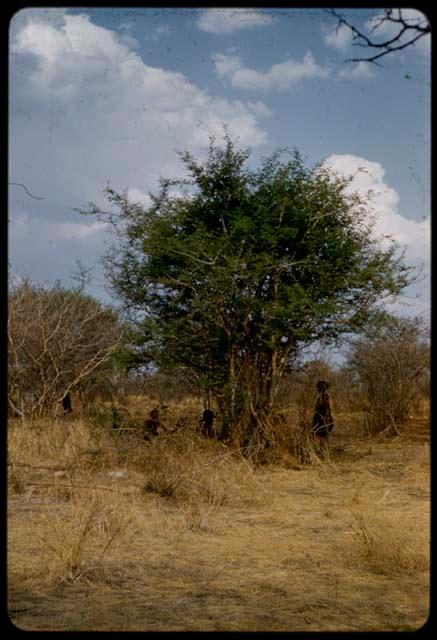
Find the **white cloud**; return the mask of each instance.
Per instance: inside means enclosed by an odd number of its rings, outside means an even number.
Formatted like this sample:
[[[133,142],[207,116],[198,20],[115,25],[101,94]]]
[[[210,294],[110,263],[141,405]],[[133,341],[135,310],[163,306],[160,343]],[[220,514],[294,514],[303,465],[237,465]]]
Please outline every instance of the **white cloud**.
[[[92,24],[87,16],[67,16],[59,27],[36,21],[29,23],[20,31],[12,45],[13,57],[11,69],[14,79],[11,92],[11,113],[14,141],[11,176],[33,186],[33,192],[73,205],[85,201],[111,181],[121,188],[138,185],[139,174],[144,177],[146,190],[153,187],[157,176],[168,171],[173,174],[181,167],[174,148],[198,148],[223,121],[229,123],[230,131],[240,138],[241,144],[259,145],[268,139],[259,126],[254,111],[242,102],[216,98],[187,80],[184,75],[144,64],[138,53],[120,41],[114,32]],[[34,163],[31,172],[25,169],[30,151],[44,159],[44,166]]]
[[[99,231],[108,229],[108,224],[102,221],[95,221],[88,224],[83,223],[61,222],[43,221],[48,225],[50,233],[49,233],[51,240],[83,238],[99,232]],[[14,227],[21,227],[29,232],[31,227],[35,222],[34,217],[28,213],[26,214],[19,214],[14,217],[13,221]]]
[[[340,50],[344,50],[351,44],[353,35],[351,29],[345,25],[340,25],[338,28],[334,25],[328,28],[324,25],[322,25],[322,33],[324,33],[324,40],[325,44],[336,49]]]
[[[150,40],[157,41],[164,37],[168,36],[170,33],[170,29],[168,25],[158,25],[157,27],[153,29],[150,33],[146,33],[145,36],[145,41]]]
[[[351,80],[356,79],[369,79],[377,76],[371,67],[371,64],[363,61],[360,61],[353,67],[349,69],[343,69],[338,73],[338,77]]]
[[[31,24],[36,21],[43,24],[48,24],[57,28],[61,28],[64,23],[65,16],[67,12],[67,9],[59,8],[50,8],[46,9],[27,7],[28,8],[21,9],[14,14],[10,23],[10,42],[14,41],[18,32],[23,29],[26,25]]]
[[[248,9],[220,8],[216,9],[205,9],[197,21],[198,28],[209,33],[219,34],[228,34],[233,33],[239,30],[261,26],[267,26],[273,22],[273,18],[266,13],[262,13],[256,10]]]
[[[265,141],[265,134],[258,128],[250,110],[242,104],[212,97],[208,93],[189,82],[182,74],[146,65],[135,51],[121,41],[115,33],[93,24],[86,15],[67,16],[61,29],[47,24],[33,22],[20,31],[12,47],[13,53],[34,57],[33,64],[28,66],[27,90],[37,92],[31,96],[34,100],[38,97],[56,108],[56,101],[66,109],[80,127],[86,126],[82,115],[97,121],[100,130],[104,124],[110,134],[132,131],[132,125],[141,129],[133,131],[140,134],[153,133],[158,118],[161,122],[160,129],[170,124],[173,129],[178,125],[186,126],[187,120],[201,121],[206,130],[210,120],[215,121],[224,115],[231,120],[230,125],[232,130],[232,118],[240,119],[245,116],[252,136],[250,142],[255,145]],[[79,105],[83,114],[79,114],[76,110]],[[87,128],[93,132],[94,123]],[[68,120],[66,113],[63,117],[64,122]],[[189,131],[186,140],[192,137]]]
[[[397,192],[384,181],[385,170],[379,162],[370,161],[362,157],[349,154],[334,155],[325,160],[324,164],[335,171],[348,177],[353,176],[353,180],[349,188],[350,191],[356,191],[365,198],[372,191],[371,203],[375,217],[374,238],[386,247],[389,241],[385,236],[391,236],[405,248],[406,263],[417,266],[423,265],[424,280],[416,285],[412,285],[408,291],[409,296],[419,294],[419,299],[415,304],[415,312],[421,311],[429,306],[430,249],[431,233],[429,216],[419,221],[407,218],[401,215],[398,210],[399,198]],[[398,304],[392,310],[403,312],[404,308]]]
[[[262,101],[258,100],[259,101],[249,102],[247,103],[247,107],[255,114],[260,117],[270,117],[273,115],[273,111],[266,106]]]
[[[265,116],[260,106],[214,96],[191,82],[183,74],[147,65],[129,43],[114,31],[95,25],[87,15],[57,14],[56,20],[46,20],[47,12],[32,10],[28,16],[19,11],[20,20],[12,21],[10,113],[11,149],[8,180],[25,184],[31,192],[45,199],[33,200],[21,189],[10,189],[10,214],[14,227],[10,258],[14,268],[36,262],[32,255],[45,261],[41,245],[68,243],[68,251],[56,253],[59,271],[68,273],[75,258],[73,245],[83,259],[82,245],[91,247],[89,241],[106,233],[102,228],[86,226],[72,208],[85,206],[90,200],[107,207],[102,191],[108,182],[117,190],[128,189],[134,199],[156,189],[159,175],[174,177],[183,174],[183,167],[176,151],[187,149],[200,156],[208,144],[210,134],[223,135],[222,123],[228,123],[231,134],[239,139],[241,145],[255,147],[268,141],[258,119]],[[17,224],[17,216],[25,212],[32,217],[27,225]],[[26,231],[39,239],[36,244]],[[43,220],[49,221],[41,234]]]
[[[134,204],[139,204],[143,206],[147,207],[151,205],[152,201],[149,195],[140,189],[134,188],[129,188],[127,192],[128,198],[129,201]]]
[[[74,239],[76,238],[81,239],[96,233],[107,228],[107,224],[101,221],[97,221],[90,224],[68,223],[55,223],[51,224],[51,235],[54,239],[61,238]]]
[[[18,216],[12,215],[8,233],[9,253],[9,259],[12,263],[14,271],[20,278],[28,276],[33,282],[53,284],[58,278],[66,284],[76,270],[78,260],[87,267],[94,267],[94,277],[102,278],[99,256],[104,249],[104,243],[108,236],[105,226],[100,222],[94,222],[90,224],[79,223],[60,223],[49,220],[40,219],[33,214],[25,214]],[[101,282],[95,293],[102,296]]]
[[[217,53],[211,56],[211,58],[215,66],[216,73],[221,77],[229,76],[241,68],[241,61],[239,56],[230,55]]]
[[[244,89],[269,90],[275,89],[282,91],[305,79],[316,78],[329,78],[329,70],[317,64],[312,54],[309,50],[304,56],[301,62],[290,59],[282,63],[274,64],[267,72],[262,72],[242,66],[240,57],[221,54],[216,54],[212,56],[217,74],[221,77],[228,77],[233,87]]]
[[[137,49],[141,46],[137,39],[128,33],[122,33],[120,36],[120,42],[133,49]]]
[[[402,244],[408,245],[408,255],[415,259],[426,256],[429,250],[430,230],[430,224],[429,219],[419,222],[400,215],[398,211],[399,197],[396,191],[384,182],[385,170],[379,162],[370,161],[362,157],[349,154],[338,155],[334,154],[325,160],[325,164],[334,170],[348,177],[353,176],[353,180],[350,189],[366,196],[370,190],[372,194],[371,202],[376,214],[375,234],[380,237],[391,234],[398,241]]]

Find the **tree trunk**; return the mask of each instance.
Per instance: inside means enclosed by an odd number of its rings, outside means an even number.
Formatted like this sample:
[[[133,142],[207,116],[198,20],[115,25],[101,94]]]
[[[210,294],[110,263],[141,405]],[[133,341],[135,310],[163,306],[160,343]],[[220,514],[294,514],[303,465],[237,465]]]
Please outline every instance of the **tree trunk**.
[[[238,363],[239,374],[236,373],[237,359],[235,350],[229,367],[230,379],[228,389],[223,398],[223,413],[224,417],[222,435],[223,439],[232,438],[242,449],[244,454],[257,462],[262,462],[266,457],[267,451],[272,448],[274,437],[271,415],[274,408],[280,383],[283,373],[288,350],[278,348],[273,351],[269,350],[260,350],[255,353],[246,354],[244,361]]]

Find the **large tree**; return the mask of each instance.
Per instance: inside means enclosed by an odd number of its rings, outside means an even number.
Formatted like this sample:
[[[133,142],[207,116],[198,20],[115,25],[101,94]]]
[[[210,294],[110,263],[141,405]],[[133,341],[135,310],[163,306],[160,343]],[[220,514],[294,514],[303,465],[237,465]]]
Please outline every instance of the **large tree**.
[[[307,169],[299,152],[277,151],[256,169],[249,167],[249,150],[240,150],[226,132],[224,147],[211,140],[207,159],[199,162],[188,152],[180,154],[189,176],[180,180],[161,180],[160,192],[151,196],[153,202],[148,208],[130,202],[127,195],[107,188],[110,212],[91,205],[84,213],[94,214],[111,222],[118,239],[104,260],[111,287],[137,323],[137,346],[160,367],[182,367],[197,379],[199,385],[215,395],[223,411],[223,434],[240,434],[249,453],[265,440],[280,378],[301,347],[318,340],[331,341],[345,333],[355,331],[367,320],[376,303],[387,296],[397,294],[410,282],[410,269],[405,266],[395,243],[383,250],[371,236],[372,225],[364,202],[355,194],[349,194],[349,181],[319,165]]]

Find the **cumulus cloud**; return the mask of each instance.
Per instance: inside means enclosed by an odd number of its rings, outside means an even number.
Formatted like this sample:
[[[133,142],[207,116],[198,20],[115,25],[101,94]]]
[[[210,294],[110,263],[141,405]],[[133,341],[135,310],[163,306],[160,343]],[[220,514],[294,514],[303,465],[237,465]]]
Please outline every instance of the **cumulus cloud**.
[[[258,100],[256,101],[247,103],[247,107],[255,114],[260,117],[270,117],[273,115],[273,111],[266,106],[262,101]]]
[[[408,255],[416,260],[426,256],[429,252],[430,230],[430,223],[429,218],[420,222],[406,218],[398,212],[399,198],[397,192],[384,181],[385,170],[379,162],[371,161],[359,156],[348,154],[333,155],[325,160],[325,165],[338,172],[348,177],[354,176],[350,187],[350,191],[356,191],[365,197],[371,191],[371,202],[376,215],[375,234],[381,238],[387,235],[391,235],[402,244],[407,246]]]
[[[107,204],[102,193],[108,182],[116,189],[130,189],[133,197],[155,190],[159,175],[171,177],[180,176],[183,169],[176,151],[187,149],[198,155],[202,155],[212,133],[220,140],[223,134],[222,123],[228,123],[230,132],[244,145],[256,146],[267,142],[267,136],[259,124],[259,118],[265,117],[261,106],[217,97],[189,81],[183,74],[148,65],[142,59],[131,41],[125,38],[126,28],[119,33],[94,24],[88,16],[34,9],[19,12],[11,25],[10,69],[11,75],[10,110],[11,151],[9,165],[9,181],[23,183],[30,192],[45,198],[39,201],[30,198],[23,189],[10,187],[10,216],[13,229],[10,260],[17,265],[32,260],[30,254],[38,255],[42,272],[50,240],[69,247],[65,252],[59,251],[59,268],[62,273],[68,272],[73,254],[69,248],[106,233],[96,227],[90,232],[74,209],[93,201],[102,206]],[[17,221],[25,212],[31,217],[25,225]],[[31,230],[38,242],[32,243],[25,229]],[[35,227],[44,221],[44,237]]]
[[[333,155],[327,158],[324,165],[347,177],[353,176],[353,180],[349,188],[365,197],[372,193],[370,200],[375,217],[374,238],[383,245],[387,246],[389,241],[386,236],[392,236],[405,250],[405,258],[407,263],[416,266],[423,266],[423,280],[409,288],[408,295],[419,295],[419,300],[414,304],[416,312],[426,309],[429,303],[430,247],[431,233],[429,216],[420,221],[407,218],[401,215],[398,209],[399,197],[396,191],[385,182],[385,170],[381,164],[355,155],[348,154]],[[398,304],[393,309],[397,311],[404,311]]]
[[[233,33],[240,30],[261,26],[265,26],[269,25],[273,22],[273,18],[269,15],[256,10],[250,9],[220,8],[216,9],[205,9],[197,21],[198,28],[203,31],[219,35]]]
[[[371,67],[370,63],[364,61],[360,61],[353,67],[348,69],[344,69],[339,72],[338,75],[339,78],[351,80],[358,79],[369,79],[375,77],[375,73]]]
[[[322,32],[324,35],[324,41],[326,45],[334,48],[340,50],[345,50],[351,44],[353,35],[351,29],[345,25],[340,25],[338,28],[334,25],[326,28],[326,25],[322,25]]]
[[[242,67],[241,61],[239,56],[218,53],[211,56],[211,58],[214,64],[217,75],[221,77],[231,76]]]
[[[136,38],[132,36],[128,33],[122,33],[120,36],[120,42],[121,42],[129,47],[133,49],[138,49],[140,46],[140,44]]]
[[[304,56],[301,62],[290,59],[278,64],[274,64],[268,71],[264,72],[248,68],[243,66],[239,57],[225,54],[216,54],[212,56],[216,72],[219,76],[230,80],[233,87],[249,90],[270,90],[275,89],[282,91],[287,89],[305,79],[329,77],[329,70],[317,64],[312,53],[308,51]]]

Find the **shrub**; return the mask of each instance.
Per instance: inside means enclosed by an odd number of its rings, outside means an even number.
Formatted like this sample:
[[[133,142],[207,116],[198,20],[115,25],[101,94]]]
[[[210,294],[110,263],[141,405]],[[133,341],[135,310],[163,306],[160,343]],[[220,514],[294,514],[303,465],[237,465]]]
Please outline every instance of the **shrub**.
[[[11,413],[16,416],[27,416],[44,415],[54,407],[58,407],[62,399],[74,389],[85,391],[89,386],[105,379],[113,370],[111,355],[121,338],[122,332],[117,316],[113,310],[102,305],[91,297],[76,289],[69,290],[57,285],[51,289],[35,285],[26,280],[18,286],[10,287],[8,303],[8,403]]]
[[[349,365],[355,372],[361,392],[362,408],[365,412],[368,431],[372,434],[386,433],[390,435],[396,435],[407,418],[420,391],[419,382],[429,365],[429,348],[425,339],[426,327],[420,318],[403,319],[385,315],[381,320],[369,329],[364,336],[353,343],[349,355]]]

